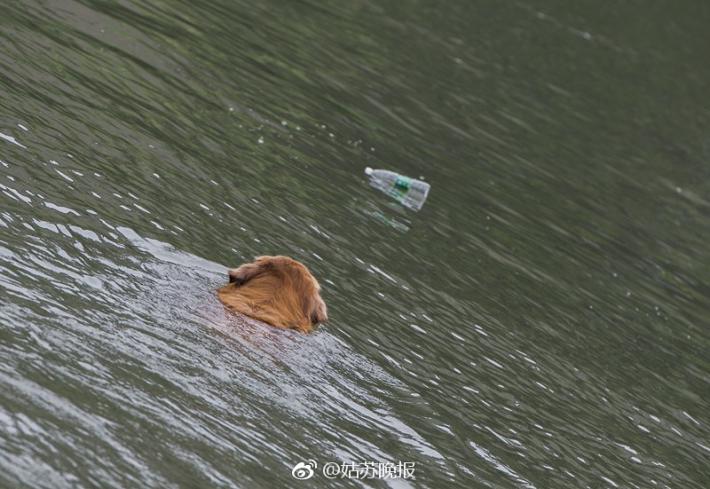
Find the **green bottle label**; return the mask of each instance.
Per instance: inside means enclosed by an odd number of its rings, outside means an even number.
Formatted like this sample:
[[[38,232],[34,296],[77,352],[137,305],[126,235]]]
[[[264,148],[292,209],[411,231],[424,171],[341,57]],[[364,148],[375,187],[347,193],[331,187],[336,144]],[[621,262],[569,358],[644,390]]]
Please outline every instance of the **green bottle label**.
[[[394,188],[398,190],[406,192],[407,191],[411,188],[411,185],[412,181],[410,178],[406,177],[398,176],[394,184]]]

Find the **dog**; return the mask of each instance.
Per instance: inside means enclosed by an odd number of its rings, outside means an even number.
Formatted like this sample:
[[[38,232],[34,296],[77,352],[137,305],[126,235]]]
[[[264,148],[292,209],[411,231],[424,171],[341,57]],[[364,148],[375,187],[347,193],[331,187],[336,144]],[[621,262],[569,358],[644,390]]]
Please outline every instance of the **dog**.
[[[304,264],[285,256],[260,256],[253,261],[228,271],[229,283],[216,291],[220,301],[229,309],[276,327],[293,329],[306,333],[310,332],[316,324],[326,322],[328,318],[326,305],[320,295],[320,285]]]

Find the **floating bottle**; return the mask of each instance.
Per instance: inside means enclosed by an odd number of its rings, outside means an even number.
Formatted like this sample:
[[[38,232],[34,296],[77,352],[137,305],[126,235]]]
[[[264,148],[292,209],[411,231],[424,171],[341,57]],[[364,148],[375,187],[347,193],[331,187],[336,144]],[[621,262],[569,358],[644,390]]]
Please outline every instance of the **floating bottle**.
[[[369,182],[371,186],[389,195],[403,205],[416,211],[420,210],[426,199],[431,186],[423,181],[404,176],[392,171],[379,169],[374,169],[367,167],[364,171],[369,178]]]

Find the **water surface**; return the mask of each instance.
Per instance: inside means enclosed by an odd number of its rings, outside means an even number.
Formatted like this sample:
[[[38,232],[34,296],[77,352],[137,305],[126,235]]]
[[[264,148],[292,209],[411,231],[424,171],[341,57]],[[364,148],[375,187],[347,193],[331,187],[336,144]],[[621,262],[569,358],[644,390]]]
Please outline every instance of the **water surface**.
[[[6,5],[0,18],[0,487],[179,487],[704,488],[710,486],[710,266],[710,167],[710,69],[706,63],[710,13],[704,2],[420,1],[295,2],[27,0]],[[226,281],[226,269],[262,254],[286,254],[305,262],[322,282],[331,322],[308,336],[261,326],[224,312],[213,291]],[[291,468],[306,459],[327,462],[416,462],[416,480],[293,480]],[[364,167],[392,169],[432,183],[429,199],[419,214],[399,207],[366,185]]]

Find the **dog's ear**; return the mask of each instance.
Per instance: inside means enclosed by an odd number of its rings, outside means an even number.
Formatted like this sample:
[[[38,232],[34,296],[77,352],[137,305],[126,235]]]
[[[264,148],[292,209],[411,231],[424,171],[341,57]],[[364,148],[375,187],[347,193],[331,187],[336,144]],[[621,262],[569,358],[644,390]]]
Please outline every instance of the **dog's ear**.
[[[257,262],[244,264],[236,268],[229,270],[228,274],[230,283],[234,283],[238,286],[240,286],[247,282],[262,271],[262,265]]]
[[[309,318],[312,324],[317,324],[326,322],[328,319],[327,312],[327,308],[324,302],[320,297],[321,296],[317,296],[313,302],[313,306],[311,309],[310,318]]]

